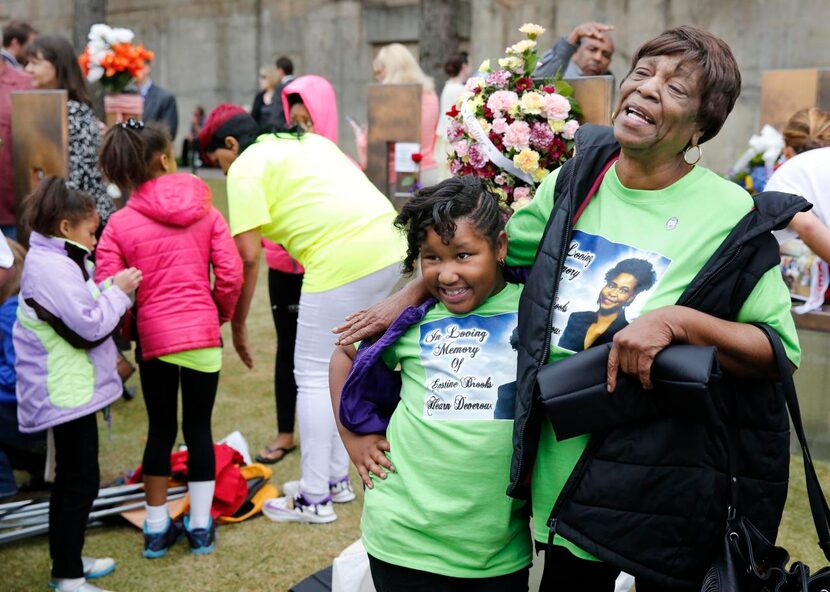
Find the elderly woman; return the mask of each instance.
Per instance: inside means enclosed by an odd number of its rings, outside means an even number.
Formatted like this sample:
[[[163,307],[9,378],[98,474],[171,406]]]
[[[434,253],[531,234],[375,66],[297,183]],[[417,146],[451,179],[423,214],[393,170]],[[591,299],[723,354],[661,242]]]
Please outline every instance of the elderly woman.
[[[787,417],[774,395],[775,359],[768,336],[752,323],[769,325],[780,337],[793,366],[801,359],[787,291],[777,267],[775,242],[769,233],[807,206],[802,199],[781,194],[754,201],[745,191],[698,164],[702,144],[717,135],[740,93],[740,71],[727,44],[698,28],[683,26],[646,42],[633,56],[631,69],[621,83],[613,129],[586,125],[579,131],[575,158],[544,180],[531,204],[514,215],[508,225],[508,265],[532,267],[519,309],[519,355],[513,465],[508,495],[532,498],[535,539],[548,549],[541,590],[612,590],[620,568],[637,576],[637,591],[700,589],[700,583],[722,540],[729,501],[726,430],[665,417],[615,428],[604,434],[558,441],[538,401],[536,377],[540,367],[575,354],[559,340],[575,307],[595,303],[609,265],[634,257],[652,262],[656,280],[626,311],[628,323],[613,336],[607,371],[608,390],[614,391],[620,372],[636,377],[646,389],[652,388],[651,367],[656,354],[673,342],[716,346],[729,398],[738,408],[741,422],[752,425],[742,437],[738,480],[741,513],[774,538],[783,509],[787,474]],[[423,288],[414,281],[391,302],[350,318],[340,343],[380,330],[402,305],[422,298]],[[768,439],[764,441],[751,429],[764,429]]]

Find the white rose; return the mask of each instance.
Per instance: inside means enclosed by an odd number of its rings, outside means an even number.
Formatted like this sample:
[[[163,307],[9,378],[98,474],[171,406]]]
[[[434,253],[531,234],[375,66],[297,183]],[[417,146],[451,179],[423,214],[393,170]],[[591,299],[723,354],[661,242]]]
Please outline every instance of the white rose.
[[[98,41],[105,42],[109,35],[111,28],[104,24],[99,24],[93,24],[88,35],[88,39],[91,41]]]
[[[114,44],[131,43],[135,36],[131,30],[123,28],[116,28],[112,30],[111,37],[113,45]]]
[[[90,64],[88,73],[86,78],[88,82],[93,83],[98,82],[102,78],[105,71],[103,67],[96,65]]]

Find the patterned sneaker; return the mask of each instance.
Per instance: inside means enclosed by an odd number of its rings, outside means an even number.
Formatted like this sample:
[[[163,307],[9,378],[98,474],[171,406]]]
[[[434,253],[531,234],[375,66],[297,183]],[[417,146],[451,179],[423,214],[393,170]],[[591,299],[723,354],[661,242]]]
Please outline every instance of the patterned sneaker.
[[[299,522],[311,524],[319,524],[330,523],[338,519],[334,509],[331,496],[327,496],[323,501],[315,503],[310,502],[301,494],[297,494],[294,498],[284,497],[267,500],[263,506],[263,514],[274,522]]]
[[[347,503],[357,499],[352,487],[348,475],[340,480],[335,482],[329,482],[330,495],[333,503]],[[290,498],[296,498],[300,492],[300,481],[288,481],[283,484],[283,496]]]
[[[333,502],[342,504],[350,502],[356,499],[355,493],[350,483],[350,478],[347,476],[338,481],[329,483],[331,497]]]
[[[214,551],[216,544],[216,533],[215,524],[212,518],[209,518],[209,524],[207,528],[201,528],[190,530],[189,525],[189,516],[184,517],[184,528],[191,547],[191,553],[199,555],[207,555]]]
[[[83,569],[84,577],[88,580],[101,578],[113,572],[116,567],[116,562],[110,557],[102,558],[82,557]]]
[[[143,526],[144,542],[143,556],[148,559],[159,558],[165,556],[169,548],[179,540],[184,535],[184,530],[179,522],[168,519],[168,526],[166,530],[158,533],[148,533],[146,521]]]

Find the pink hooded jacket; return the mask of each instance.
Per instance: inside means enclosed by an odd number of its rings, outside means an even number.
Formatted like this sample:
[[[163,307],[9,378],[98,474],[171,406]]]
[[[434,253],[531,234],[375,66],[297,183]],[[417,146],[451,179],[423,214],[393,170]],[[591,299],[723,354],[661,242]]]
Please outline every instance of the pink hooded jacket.
[[[337,145],[338,137],[338,116],[335,90],[326,79],[315,75],[304,75],[292,81],[282,89],[282,98],[284,110],[287,119],[290,112],[288,96],[295,93],[300,96],[314,124],[314,132],[325,137]],[[267,240],[263,240],[266,262],[269,268],[286,273],[304,273],[302,266],[295,260],[279,245]]]
[[[242,287],[242,263],[223,216],[211,204],[210,189],[203,181],[190,174],[180,173],[162,176],[140,185],[130,197],[126,207],[112,215],[96,251],[96,277],[105,278],[133,265],[143,272],[143,281],[136,295],[138,339],[143,359],[148,360],[169,354],[201,348],[221,346],[220,325],[231,318]],[[211,289],[211,270],[215,280]]]

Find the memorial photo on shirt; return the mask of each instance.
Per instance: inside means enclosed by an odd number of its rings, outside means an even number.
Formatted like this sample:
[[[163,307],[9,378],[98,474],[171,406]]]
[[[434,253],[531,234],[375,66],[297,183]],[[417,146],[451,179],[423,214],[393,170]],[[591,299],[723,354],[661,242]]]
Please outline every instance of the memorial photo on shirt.
[[[464,317],[450,317],[422,324],[420,340],[420,355],[425,375],[424,420],[513,420],[517,358],[511,338],[517,325],[517,313],[506,313],[489,316],[471,315]],[[481,355],[486,349],[487,355]]]
[[[552,345],[578,353],[592,346],[610,342],[615,334],[637,317],[648,298],[646,294],[652,291],[665,273],[671,261],[658,253],[643,250],[624,244],[611,242],[603,237],[575,230],[561,278],[552,321]]]

